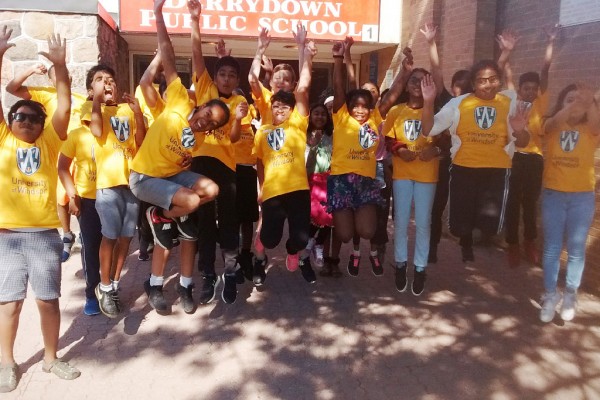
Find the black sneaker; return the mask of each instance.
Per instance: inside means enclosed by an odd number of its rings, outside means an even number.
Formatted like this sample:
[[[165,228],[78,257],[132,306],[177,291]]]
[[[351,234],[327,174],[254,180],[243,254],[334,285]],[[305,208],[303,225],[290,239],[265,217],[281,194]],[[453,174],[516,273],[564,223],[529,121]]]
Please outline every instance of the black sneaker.
[[[154,308],[159,315],[164,315],[169,312],[169,308],[163,294],[163,286],[154,286],[150,285],[150,280],[146,280],[144,283],[144,289],[148,297],[148,301],[151,307]]]
[[[431,244],[430,245],[428,257],[428,263],[437,263],[438,260],[437,255],[437,245]]]
[[[354,277],[358,276],[359,270],[360,256],[357,257],[353,254],[351,254],[348,262],[347,269],[349,274]]]
[[[418,296],[423,292],[427,274],[426,273],[425,271],[419,272],[417,271],[416,267],[415,267],[413,280],[411,289],[413,294],[413,295]]]
[[[249,281],[253,281],[253,258],[254,254],[246,249],[242,249],[238,257],[238,262],[240,266],[243,276]]]
[[[236,283],[236,279],[235,275],[227,275],[223,274],[223,279],[224,283],[223,287],[222,296],[223,301],[228,304],[232,304],[236,301],[237,293]]]
[[[395,281],[396,289],[400,292],[404,292],[407,288],[407,263],[403,262],[400,267],[396,266],[395,269]]]
[[[299,262],[299,267],[301,271],[301,273],[304,279],[309,283],[315,283],[316,281],[316,275],[311,265],[310,261],[310,257],[308,257],[304,259],[301,258]]]
[[[98,300],[100,311],[105,315],[110,318],[116,318],[121,311],[119,298],[118,294],[115,290],[111,290],[107,292],[101,290],[99,284],[95,289],[95,294]]]
[[[168,250],[173,247],[173,230],[175,224],[173,220],[164,217],[159,214],[159,209],[155,206],[150,206],[146,212],[146,216],[153,234],[156,243],[163,248]]]
[[[216,275],[207,275],[202,277],[204,281],[201,290],[199,300],[199,304],[208,304],[214,300],[216,295],[215,289],[218,283],[219,279]]]
[[[474,257],[473,248],[471,247],[461,247],[462,258],[463,262],[474,262]]]
[[[194,240],[198,238],[199,229],[198,222],[196,216],[196,212],[191,214],[180,217],[174,219],[175,222],[180,235],[183,239],[190,240]]]
[[[190,284],[187,288],[183,287],[180,283],[177,283],[176,290],[179,295],[181,304],[185,313],[189,314],[193,314],[196,309],[196,305],[193,299],[193,292],[194,284]]]
[[[372,267],[372,271],[375,276],[379,276],[383,275],[384,272],[379,255],[378,255],[374,257],[370,254],[369,258]]]
[[[264,260],[260,260],[255,258],[253,266],[253,275],[252,279],[255,286],[260,286],[265,283],[266,275],[265,268],[267,264],[267,259],[266,255]]]

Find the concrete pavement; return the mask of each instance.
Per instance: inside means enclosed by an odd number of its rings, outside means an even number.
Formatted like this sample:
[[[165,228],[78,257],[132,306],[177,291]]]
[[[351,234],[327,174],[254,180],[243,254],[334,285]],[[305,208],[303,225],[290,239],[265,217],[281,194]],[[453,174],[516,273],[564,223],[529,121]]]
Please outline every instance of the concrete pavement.
[[[84,289],[79,253],[64,264],[61,306],[63,316],[59,354],[83,371],[80,378],[66,382],[41,370],[42,343],[38,316],[32,297],[25,300],[15,353],[22,375],[18,388],[10,394],[0,394],[0,399],[421,399],[426,400],[449,399],[600,399],[600,308],[597,273],[589,272],[595,267],[588,264],[575,321],[563,323],[558,315],[551,324],[539,323],[539,297],[542,289],[540,268],[524,264],[514,271],[506,268],[504,253],[495,247],[476,247],[476,262],[463,265],[458,246],[452,239],[443,238],[439,248],[439,263],[430,265],[425,292],[419,297],[395,291],[393,271],[388,262],[393,259],[392,245],[388,245],[385,274],[376,278],[371,272],[365,243],[359,277],[321,278],[313,286],[306,283],[299,274],[286,271],[283,244],[270,253],[270,264],[265,285],[257,290],[248,282],[239,287],[238,299],[234,305],[223,304],[219,297],[210,305],[200,306],[194,315],[185,315],[179,305],[174,303],[172,316],[159,316],[148,306],[142,285],[149,272],[150,262],[138,262],[135,241],[121,280],[121,297],[125,310],[120,318],[111,320],[101,315],[92,317],[83,315]],[[167,267],[166,300],[176,303],[177,257],[172,257]],[[342,265],[346,264],[349,246],[342,248]],[[198,287],[202,281],[196,272],[195,280]]]

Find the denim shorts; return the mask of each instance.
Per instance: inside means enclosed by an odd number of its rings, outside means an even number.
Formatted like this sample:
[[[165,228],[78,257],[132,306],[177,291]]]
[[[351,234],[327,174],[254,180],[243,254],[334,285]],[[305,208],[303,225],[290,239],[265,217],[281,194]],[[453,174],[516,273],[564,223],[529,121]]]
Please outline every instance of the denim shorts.
[[[171,207],[173,198],[175,194],[180,188],[185,187],[191,189],[202,175],[190,171],[184,170],[175,175],[164,178],[157,178],[131,171],[129,185],[134,195],[140,200],[152,204],[161,208],[167,210]]]

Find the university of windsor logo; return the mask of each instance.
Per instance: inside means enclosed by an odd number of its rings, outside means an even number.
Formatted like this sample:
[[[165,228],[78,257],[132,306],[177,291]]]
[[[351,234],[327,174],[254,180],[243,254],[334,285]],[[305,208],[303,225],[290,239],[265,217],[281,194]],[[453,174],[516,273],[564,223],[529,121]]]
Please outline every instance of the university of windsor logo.
[[[111,116],[110,119],[111,126],[117,138],[121,142],[125,142],[130,136],[130,130],[129,117],[125,116]]]
[[[19,170],[27,176],[31,176],[40,168],[41,164],[41,153],[39,147],[33,147],[29,148],[17,148],[17,163]]]
[[[278,151],[282,148],[285,142],[285,134],[284,129],[279,127],[272,131],[267,134],[267,142],[268,144],[273,150]]]
[[[481,106],[474,109],[475,119],[478,126],[482,129],[488,129],[494,124],[496,117],[496,110],[494,107],[486,106]]]
[[[360,146],[364,149],[368,149],[374,145],[378,141],[378,136],[377,132],[370,127],[368,123],[366,123],[360,127],[359,134],[359,142]]]
[[[580,135],[579,131],[562,131],[560,134],[560,145],[564,152],[569,152],[573,151],[578,142],[579,136]]]
[[[196,140],[193,132],[190,127],[185,127],[182,131],[181,143],[184,148],[189,149],[194,147],[196,143]]]
[[[404,123],[404,133],[406,138],[411,141],[416,141],[421,134],[422,129],[422,122],[419,120],[405,120]]]

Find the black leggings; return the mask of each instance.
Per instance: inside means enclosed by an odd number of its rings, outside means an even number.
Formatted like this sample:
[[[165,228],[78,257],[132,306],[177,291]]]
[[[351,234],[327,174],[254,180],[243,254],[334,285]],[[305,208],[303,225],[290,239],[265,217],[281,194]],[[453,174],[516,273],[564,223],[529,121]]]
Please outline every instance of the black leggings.
[[[262,207],[262,226],[260,234],[260,239],[265,248],[271,249],[276,247],[282,239],[285,220],[288,220],[289,237],[286,243],[286,247],[288,254],[295,254],[306,248],[309,239],[310,223],[310,193],[307,189],[288,193],[273,197],[263,202]]]

